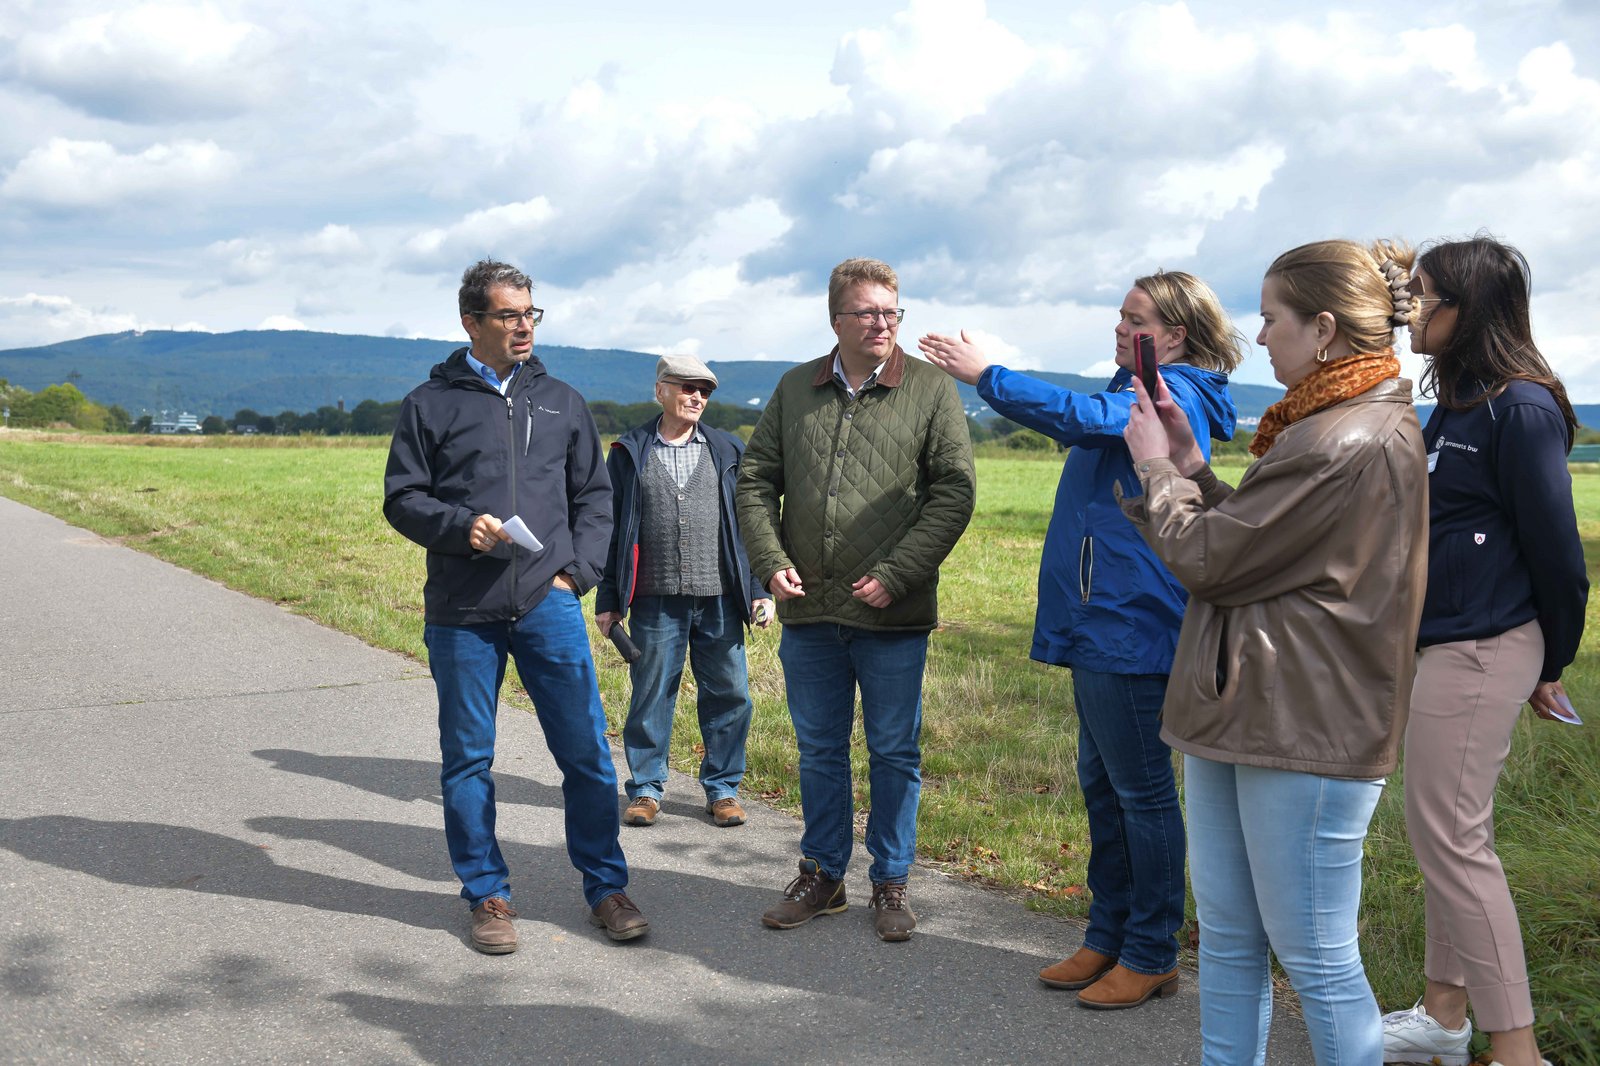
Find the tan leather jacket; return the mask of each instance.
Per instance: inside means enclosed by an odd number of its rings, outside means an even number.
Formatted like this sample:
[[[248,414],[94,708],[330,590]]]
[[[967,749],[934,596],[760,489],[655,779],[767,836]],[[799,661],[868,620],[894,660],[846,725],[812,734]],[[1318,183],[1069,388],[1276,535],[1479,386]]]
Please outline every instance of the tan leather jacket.
[[[1348,778],[1373,779],[1393,772],[1409,706],[1427,562],[1427,473],[1420,426],[1412,406],[1410,381],[1393,378],[1352,399],[1306,417],[1284,430],[1271,450],[1231,490],[1206,469],[1189,481],[1165,458],[1136,464],[1146,496],[1122,503],[1156,553],[1191,593],[1163,708],[1163,739],[1175,749],[1211,760]]]

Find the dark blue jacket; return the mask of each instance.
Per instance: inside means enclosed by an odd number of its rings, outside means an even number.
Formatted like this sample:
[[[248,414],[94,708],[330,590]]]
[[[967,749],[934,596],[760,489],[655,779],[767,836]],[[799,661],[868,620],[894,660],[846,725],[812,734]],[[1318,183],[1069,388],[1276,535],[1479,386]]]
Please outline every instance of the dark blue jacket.
[[[467,365],[463,347],[432,369],[429,379],[403,400],[391,445],[384,481],[384,515],[396,530],[426,548],[425,620],[433,624],[462,625],[519,619],[543,600],[557,574],[567,572],[583,593],[599,580],[611,531],[610,494],[597,431],[584,399],[570,386],[550,376],[537,358],[529,358],[503,397]],[[502,520],[518,514],[543,546],[537,553],[504,541],[488,552],[475,552],[467,534],[477,515],[488,513]]]
[[[1125,496],[1139,496],[1143,492],[1122,437],[1134,399],[1129,372],[1120,368],[1103,393],[1083,394],[993,365],[978,379],[978,392],[997,413],[1069,446],[1041,556],[1032,658],[1042,662],[1116,674],[1169,674],[1188,593],[1159,561],[1113,497],[1113,484],[1120,482]],[[1236,427],[1236,411],[1223,374],[1179,363],[1160,367],[1170,393],[1186,413],[1203,452],[1209,460],[1211,438],[1230,440]]]
[[[1429,462],[1430,528],[1428,583],[1418,641],[1423,646],[1495,636],[1537,618],[1544,636],[1545,654],[1540,680],[1555,681],[1576,656],[1584,625],[1588,583],[1567,465],[1567,425],[1549,390],[1532,382],[1513,381],[1500,396],[1465,411],[1436,407],[1423,433]]]
[[[639,469],[649,454],[660,417],[629,431],[612,444],[606,463],[613,490],[612,511],[615,523],[603,576],[597,588],[595,614],[614,612],[626,617],[633,598],[638,567],[639,536],[642,519]],[[752,599],[771,599],[752,572],[738,529],[734,493],[745,443],[732,433],[702,425],[701,430],[716,468],[720,488],[719,547],[719,571],[725,594],[737,594],[743,619],[750,624]]]

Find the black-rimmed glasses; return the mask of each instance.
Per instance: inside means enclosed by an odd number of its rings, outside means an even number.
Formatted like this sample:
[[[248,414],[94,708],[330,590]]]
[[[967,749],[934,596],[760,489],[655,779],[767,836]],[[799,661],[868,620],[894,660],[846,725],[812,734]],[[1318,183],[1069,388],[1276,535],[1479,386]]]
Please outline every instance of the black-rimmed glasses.
[[[906,310],[900,307],[890,309],[867,309],[836,312],[836,316],[849,316],[855,318],[862,326],[872,326],[881,318],[885,325],[902,322]]]
[[[516,329],[525,318],[531,328],[537,326],[543,321],[544,309],[533,307],[523,311],[510,310],[473,312],[476,317],[493,319],[508,330]]]

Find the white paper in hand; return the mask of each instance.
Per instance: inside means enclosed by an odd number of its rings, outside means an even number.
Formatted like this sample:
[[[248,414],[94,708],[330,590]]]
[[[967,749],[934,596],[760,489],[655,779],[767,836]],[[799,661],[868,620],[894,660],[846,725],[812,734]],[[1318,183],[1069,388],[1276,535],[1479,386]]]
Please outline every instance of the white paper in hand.
[[[502,527],[511,538],[513,542],[533,552],[542,551],[543,545],[531,531],[519,516],[513,516],[504,522]]]
[[[1551,712],[1557,720],[1574,725],[1582,725],[1583,723],[1573,707],[1569,699],[1563,695],[1557,694],[1555,698],[1559,708]]]

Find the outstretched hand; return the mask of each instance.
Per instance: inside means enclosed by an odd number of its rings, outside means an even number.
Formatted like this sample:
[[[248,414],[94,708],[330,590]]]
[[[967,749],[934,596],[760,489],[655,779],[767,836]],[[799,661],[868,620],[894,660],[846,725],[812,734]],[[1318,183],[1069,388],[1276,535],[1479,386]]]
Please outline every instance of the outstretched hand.
[[[1170,458],[1185,477],[1192,476],[1205,465],[1205,459],[1195,438],[1187,416],[1171,396],[1163,376],[1157,373],[1157,397],[1151,398],[1136,375],[1132,381],[1136,399],[1123,435],[1131,456],[1135,462],[1156,458]]]
[[[918,347],[932,364],[943,370],[958,380],[974,386],[983,372],[990,364],[983,350],[962,329],[959,339],[944,335],[930,333],[919,340]]]

